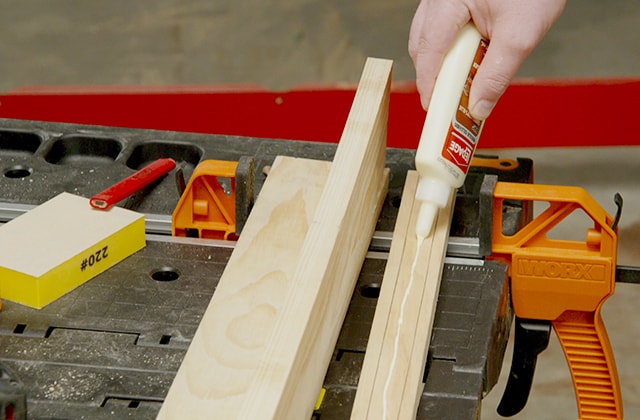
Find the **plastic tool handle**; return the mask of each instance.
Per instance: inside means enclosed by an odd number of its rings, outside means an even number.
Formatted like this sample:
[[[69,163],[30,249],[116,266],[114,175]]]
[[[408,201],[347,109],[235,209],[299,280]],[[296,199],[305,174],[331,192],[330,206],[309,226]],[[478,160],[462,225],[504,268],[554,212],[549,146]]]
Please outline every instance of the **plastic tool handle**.
[[[561,344],[571,372],[578,407],[579,419],[622,419],[623,409],[616,366],[609,340],[600,313],[600,307],[594,312],[567,311],[552,324]]]
[[[94,208],[102,210],[106,210],[120,201],[128,197],[166,174],[176,166],[175,160],[168,158],[162,158],[155,161],[121,181],[94,196],[90,200],[90,205]]]
[[[547,348],[550,339],[551,329],[551,321],[546,321],[523,319],[516,316],[515,325],[515,334],[513,356],[507,384],[497,410],[501,416],[510,417],[520,412],[526,405],[530,393],[538,355]]]

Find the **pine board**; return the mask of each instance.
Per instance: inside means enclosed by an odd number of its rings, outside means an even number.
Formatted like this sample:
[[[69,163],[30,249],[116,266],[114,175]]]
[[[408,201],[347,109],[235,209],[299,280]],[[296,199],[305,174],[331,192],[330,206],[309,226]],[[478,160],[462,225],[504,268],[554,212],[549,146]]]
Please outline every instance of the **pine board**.
[[[257,201],[159,414],[159,418],[309,418],[316,400],[386,193],[387,173],[384,168],[386,129],[392,63],[388,60],[368,59],[333,163],[318,170],[315,161],[294,160],[301,163],[286,174],[282,174],[285,158],[279,158],[268,177]]]
[[[415,417],[423,385],[422,381],[440,284],[453,206],[453,198],[448,206],[440,211],[432,235],[420,244],[415,232],[415,226],[419,205],[414,199],[418,178],[417,173],[411,170],[407,176],[388,260],[378,301],[352,412],[351,419],[409,419]]]

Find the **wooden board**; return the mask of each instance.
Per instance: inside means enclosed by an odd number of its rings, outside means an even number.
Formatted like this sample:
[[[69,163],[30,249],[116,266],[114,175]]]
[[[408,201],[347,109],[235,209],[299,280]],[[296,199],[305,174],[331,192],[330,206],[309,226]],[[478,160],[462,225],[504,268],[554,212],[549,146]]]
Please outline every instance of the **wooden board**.
[[[415,233],[415,221],[420,207],[414,200],[418,177],[416,172],[410,171],[407,176],[388,260],[378,301],[352,412],[351,419],[409,419],[415,417],[423,386],[422,382],[437,300],[453,206],[453,197],[447,207],[439,212],[433,234],[421,243]]]
[[[113,207],[107,211],[93,209],[86,198],[67,193],[62,193],[0,227],[0,297],[39,309],[111,267],[145,246],[145,235],[144,216],[139,213],[117,207]]]
[[[278,157],[274,163],[223,274],[159,414],[159,418],[236,418],[236,415],[218,417],[216,413],[237,413],[246,401],[246,393],[264,352],[267,339],[272,332],[276,316],[281,310],[288,289],[294,286],[292,280],[302,246],[318,204],[330,167],[329,162],[283,157]]]
[[[368,59],[343,135],[324,185],[316,197],[307,189],[320,182],[312,165],[303,165],[284,178],[278,188],[269,187],[274,178],[273,172],[269,175],[202,321],[159,414],[159,418],[257,418],[264,419],[309,418],[319,391],[386,193],[387,173],[384,169],[386,129],[391,71],[391,61]],[[303,180],[290,191],[289,178],[296,176]],[[293,200],[292,206],[281,204]]]

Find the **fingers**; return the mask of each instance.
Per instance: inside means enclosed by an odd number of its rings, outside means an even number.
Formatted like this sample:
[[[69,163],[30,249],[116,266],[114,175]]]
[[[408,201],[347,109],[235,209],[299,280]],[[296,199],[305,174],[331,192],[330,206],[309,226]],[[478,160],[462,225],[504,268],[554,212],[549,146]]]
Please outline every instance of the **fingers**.
[[[436,0],[422,0],[417,9],[411,26],[408,49],[416,70],[416,83],[423,109],[427,108],[430,100],[435,82],[445,54],[453,42],[460,28],[470,19],[468,11],[465,7],[458,6],[456,2]]]
[[[470,112],[475,118],[483,120],[487,118],[527,57],[562,13],[567,0],[537,0],[532,3],[527,0],[421,0],[412,23],[409,39],[409,51],[416,70],[416,82],[423,108],[427,108],[432,94],[433,88],[445,54],[462,26],[472,19],[481,33],[491,40],[485,57],[472,83],[470,95]]]
[[[490,38],[488,50],[480,66],[472,84],[469,101],[472,117],[483,120],[487,118],[515,76],[524,61],[547,33],[551,26],[560,17],[565,5],[565,0],[537,0],[534,6],[529,1],[519,0],[495,0],[485,3],[485,9],[476,9],[472,14],[473,18],[480,22],[484,31]]]
[[[496,35],[490,43],[486,54],[474,78],[469,96],[469,110],[474,118],[484,120],[488,117],[498,101],[509,85],[525,59],[536,45],[532,43],[520,43],[514,40],[513,36],[505,37]]]

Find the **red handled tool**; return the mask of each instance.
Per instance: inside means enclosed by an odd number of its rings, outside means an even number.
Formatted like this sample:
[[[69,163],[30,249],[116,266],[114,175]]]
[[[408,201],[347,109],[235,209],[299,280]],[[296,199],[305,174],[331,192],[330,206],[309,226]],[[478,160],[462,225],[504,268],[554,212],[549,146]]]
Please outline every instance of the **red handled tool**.
[[[175,160],[168,158],[160,158],[119,182],[94,196],[90,200],[90,205],[94,208],[102,210],[106,210],[117,203],[133,194],[163,176],[176,167]]]

